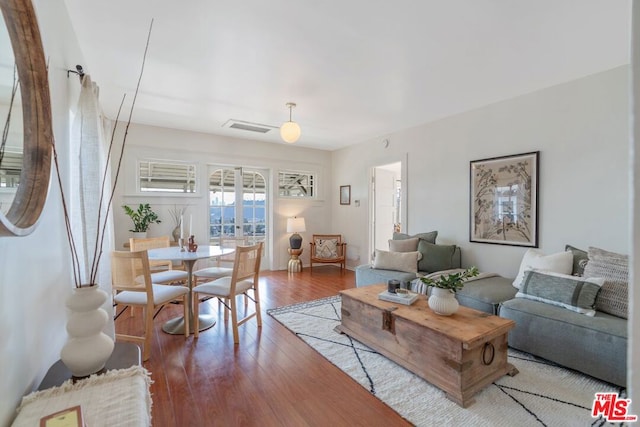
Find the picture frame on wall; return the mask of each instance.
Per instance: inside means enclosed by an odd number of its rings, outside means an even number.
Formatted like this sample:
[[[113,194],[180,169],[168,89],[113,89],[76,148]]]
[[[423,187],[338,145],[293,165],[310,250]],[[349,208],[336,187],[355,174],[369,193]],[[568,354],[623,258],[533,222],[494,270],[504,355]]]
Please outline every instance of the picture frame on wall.
[[[470,241],[474,242],[517,246],[538,247],[538,184],[540,151],[470,161]]]
[[[350,205],[351,191],[351,186],[349,185],[343,185],[345,186],[340,186],[340,204],[343,205]]]

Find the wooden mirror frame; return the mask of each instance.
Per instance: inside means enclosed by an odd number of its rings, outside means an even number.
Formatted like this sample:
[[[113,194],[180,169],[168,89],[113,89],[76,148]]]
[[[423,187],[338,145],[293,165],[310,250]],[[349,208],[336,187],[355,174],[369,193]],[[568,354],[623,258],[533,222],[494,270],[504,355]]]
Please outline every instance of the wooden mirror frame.
[[[47,198],[50,176],[53,139],[51,106],[46,63],[38,24],[31,0],[0,0],[0,6],[12,45],[20,84],[23,113],[23,163],[19,183],[14,200],[6,216],[0,212],[0,236],[24,236],[32,233],[36,226]]]

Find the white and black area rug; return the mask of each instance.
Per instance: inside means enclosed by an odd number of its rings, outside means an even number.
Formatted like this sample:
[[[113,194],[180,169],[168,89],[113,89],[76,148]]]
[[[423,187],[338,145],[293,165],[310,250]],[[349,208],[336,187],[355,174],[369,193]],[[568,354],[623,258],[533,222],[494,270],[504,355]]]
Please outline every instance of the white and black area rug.
[[[514,377],[505,376],[484,389],[475,396],[475,402],[467,408],[462,408],[446,398],[442,391],[371,349],[345,335],[333,330],[340,322],[341,305],[340,298],[336,296],[319,300],[268,310],[269,314],[339,368],[410,422],[418,426],[450,425],[455,426],[598,426],[611,425],[602,418],[591,418],[591,412],[596,392],[616,392],[626,397],[625,390],[521,352],[509,349],[509,360],[520,372]]]

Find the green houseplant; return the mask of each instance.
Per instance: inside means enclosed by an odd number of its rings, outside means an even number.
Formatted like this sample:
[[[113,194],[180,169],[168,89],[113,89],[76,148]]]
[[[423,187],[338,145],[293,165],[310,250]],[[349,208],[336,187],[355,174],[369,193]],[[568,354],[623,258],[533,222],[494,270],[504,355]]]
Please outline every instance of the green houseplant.
[[[459,304],[454,296],[456,292],[464,287],[464,280],[468,278],[476,276],[479,274],[478,270],[475,266],[459,272],[451,274],[443,274],[436,278],[423,277],[419,279],[428,286],[434,288],[431,293],[428,300],[428,305],[436,314],[448,316],[453,314],[458,310]]]
[[[464,287],[464,280],[468,278],[477,276],[479,273],[477,267],[473,266],[461,272],[444,275],[444,274],[435,279],[426,277],[419,278],[419,279],[429,287],[434,287],[447,290],[452,293],[455,293]]]
[[[158,217],[156,213],[152,210],[149,204],[140,204],[137,210],[134,210],[127,205],[123,205],[123,208],[126,214],[133,220],[134,228],[128,231],[136,233],[142,233],[147,232],[150,224],[153,223],[159,224],[161,221]]]

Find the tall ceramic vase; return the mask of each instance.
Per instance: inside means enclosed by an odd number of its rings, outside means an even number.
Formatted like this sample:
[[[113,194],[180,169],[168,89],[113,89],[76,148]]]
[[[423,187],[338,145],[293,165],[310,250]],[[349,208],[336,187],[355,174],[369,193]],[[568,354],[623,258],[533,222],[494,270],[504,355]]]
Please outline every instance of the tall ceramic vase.
[[[428,300],[428,305],[436,314],[448,316],[456,312],[459,308],[459,304],[455,297],[454,293],[453,293],[447,289],[437,288],[439,287],[433,287]]]
[[[108,320],[108,313],[101,307],[109,295],[97,285],[83,285],[78,288],[74,288],[72,295],[65,301],[69,312],[67,324],[68,340],[61,350],[61,360],[69,369],[74,377],[84,377],[98,372],[102,370],[113,351],[114,345],[114,340],[102,331]]]

